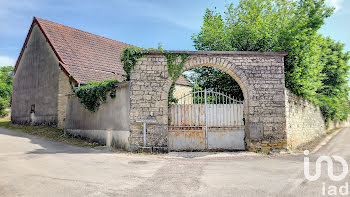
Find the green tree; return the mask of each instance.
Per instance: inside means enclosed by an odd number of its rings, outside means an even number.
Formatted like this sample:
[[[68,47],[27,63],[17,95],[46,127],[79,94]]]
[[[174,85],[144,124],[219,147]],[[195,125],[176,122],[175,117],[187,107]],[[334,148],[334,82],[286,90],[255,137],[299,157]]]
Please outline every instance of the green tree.
[[[200,32],[192,36],[195,48],[199,50],[244,51],[283,51],[288,52],[285,62],[285,72],[286,86],[294,93],[321,105],[321,109],[324,107],[321,104],[331,97],[323,92],[331,91],[334,97],[330,98],[334,102],[332,109],[336,115],[330,116],[333,119],[341,119],[339,113],[344,115],[348,107],[344,105],[348,89],[344,85],[344,81],[347,81],[348,60],[342,52],[343,48],[331,44],[331,39],[326,39],[321,36],[317,32],[324,23],[325,18],[329,17],[333,12],[334,8],[327,7],[324,0],[241,0],[235,8],[232,3],[228,5],[223,16],[215,10],[207,9],[203,19],[203,24]],[[332,59],[333,53],[323,53],[328,50],[335,51],[343,58],[337,57],[342,64],[339,69],[334,61],[325,61],[325,59]],[[227,83],[226,76],[222,75],[223,82]],[[338,87],[334,86],[339,81],[343,84]],[[323,110],[327,118],[327,110]],[[329,85],[331,80],[334,85]],[[339,112],[344,110],[344,114]]]
[[[3,116],[7,114],[6,109],[9,106],[12,92],[12,85],[13,77],[12,73],[13,71],[13,67],[11,66],[3,66],[5,67],[0,67],[0,116]]]
[[[239,100],[243,100],[244,99],[242,91],[240,87],[236,81],[232,79],[232,77],[219,69],[216,68],[203,66],[204,67],[198,67],[191,70],[192,71],[191,73],[187,75],[189,79],[200,87],[203,87],[208,89],[209,90],[213,90],[228,93],[233,96],[237,99]]]
[[[325,18],[331,15],[332,9],[325,6],[324,0],[302,0],[297,2],[292,0],[241,0],[237,7],[234,8],[233,4],[229,4],[225,13],[225,17],[215,11],[207,9],[205,14],[202,28],[200,32],[192,36],[195,48],[199,50],[248,51],[284,51],[288,52],[285,68],[286,74],[286,86],[291,89],[294,93],[310,98],[315,94],[316,90],[322,86],[322,84],[319,79],[322,75],[322,65],[317,64],[319,56],[320,49],[317,44],[317,31],[322,25]]]
[[[0,97],[0,117],[6,116],[8,114],[6,110],[6,109],[8,106],[8,100],[4,99]]]
[[[347,118],[349,112],[348,97],[348,93],[349,89],[348,85],[348,79],[349,69],[348,62],[350,58],[350,53],[348,52],[344,53],[344,44],[335,41],[328,37],[326,38],[320,38],[320,45],[322,49],[322,56],[321,60],[324,65],[322,72],[325,76],[322,81],[323,85],[321,89],[318,90],[318,98],[321,109],[325,115],[325,118],[329,118],[335,120],[343,120]]]

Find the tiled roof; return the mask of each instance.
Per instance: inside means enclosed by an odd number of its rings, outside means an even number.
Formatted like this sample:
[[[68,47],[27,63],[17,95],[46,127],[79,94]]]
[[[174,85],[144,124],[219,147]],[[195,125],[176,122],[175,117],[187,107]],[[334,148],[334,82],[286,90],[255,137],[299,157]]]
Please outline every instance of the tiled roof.
[[[63,25],[52,22],[43,19],[35,18],[52,44],[54,48],[62,59],[63,63],[68,67],[70,73],[77,82],[98,81],[115,78],[121,80],[123,75],[125,74],[122,63],[120,60],[120,55],[124,47],[131,45],[109,39]]]
[[[177,78],[176,84],[188,86],[192,86],[193,84],[187,79],[181,75],[178,79]]]
[[[128,44],[113,40],[70,27],[42,19],[34,17],[32,26],[27,36],[26,43],[31,32],[33,25],[37,23],[59,59],[62,69],[77,83],[82,83],[90,81],[102,81],[108,79],[116,79],[120,81],[124,79],[125,72],[123,69],[123,65],[120,59],[120,55],[124,47],[133,46]],[[186,79],[182,78],[176,82],[183,85],[190,83]],[[24,49],[24,46],[17,61],[15,69],[16,70]]]

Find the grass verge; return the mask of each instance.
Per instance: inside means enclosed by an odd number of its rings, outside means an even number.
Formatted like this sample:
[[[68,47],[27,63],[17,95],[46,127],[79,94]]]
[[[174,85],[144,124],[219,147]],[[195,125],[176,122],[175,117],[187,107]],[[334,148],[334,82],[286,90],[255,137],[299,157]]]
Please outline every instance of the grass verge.
[[[1,118],[0,121],[0,127],[8,129],[14,131],[22,132],[27,134],[44,138],[50,140],[59,142],[63,142],[68,144],[77,146],[82,147],[88,147],[92,148],[98,146],[102,146],[102,145],[96,142],[89,141],[85,139],[74,137],[70,135],[63,133],[65,132],[61,129],[55,128],[56,127],[40,126],[36,126],[20,125],[12,124],[9,118]]]

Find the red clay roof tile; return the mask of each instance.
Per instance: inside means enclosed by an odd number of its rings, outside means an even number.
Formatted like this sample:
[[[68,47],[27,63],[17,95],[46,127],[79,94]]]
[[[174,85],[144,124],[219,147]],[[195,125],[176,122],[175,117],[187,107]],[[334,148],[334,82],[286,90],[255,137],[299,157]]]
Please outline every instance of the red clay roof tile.
[[[124,47],[133,46],[128,44],[113,40],[77,29],[42,19],[34,17],[33,24],[38,24],[61,62],[60,64],[63,70],[77,83],[84,83],[90,81],[102,81],[108,79],[116,79],[120,81],[124,79],[125,72],[123,69],[123,65],[119,58]],[[192,85],[188,80],[181,76],[176,82],[177,84],[186,85]],[[23,52],[23,47],[16,64],[15,72]],[[27,36],[26,42],[33,26],[32,25]]]
[[[125,74],[122,63],[120,60],[120,55],[124,47],[131,46],[131,45],[96,35],[80,30],[56,23],[39,18],[35,18],[39,24],[57,52],[62,59],[62,62],[68,67],[69,73],[77,82],[98,81],[102,81],[108,79],[115,79],[122,80]]]
[[[177,78],[176,84],[188,86],[192,86],[193,84],[187,79],[181,75],[178,79]]]

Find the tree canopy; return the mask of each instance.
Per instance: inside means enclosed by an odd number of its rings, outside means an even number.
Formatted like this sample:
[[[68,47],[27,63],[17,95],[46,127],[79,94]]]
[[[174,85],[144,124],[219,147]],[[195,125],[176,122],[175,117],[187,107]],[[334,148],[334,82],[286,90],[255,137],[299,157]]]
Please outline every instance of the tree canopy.
[[[9,105],[11,97],[12,91],[12,86],[13,74],[12,76],[13,67],[11,66],[2,66],[4,67],[0,67],[0,116],[3,116],[7,114],[7,113],[5,110]]]
[[[284,51],[289,53],[285,59],[285,71],[286,87],[296,94],[312,101],[320,106],[326,119],[341,120],[346,119],[349,111],[348,102],[348,94],[347,79],[349,68],[348,64],[349,56],[348,52],[343,52],[344,45],[317,33],[326,18],[332,15],[334,8],[327,7],[324,0],[241,0],[236,7],[231,3],[227,5],[225,13],[223,15],[215,10],[207,9],[203,18],[203,24],[199,33],[193,35],[192,39],[197,50],[230,51]],[[227,77],[222,77],[226,84]]]
[[[242,90],[236,81],[232,79],[232,77],[224,72],[216,68],[203,66],[202,67],[198,67],[191,70],[193,72],[185,74],[187,75],[185,76],[194,83],[200,87],[206,88],[209,90],[214,90],[226,93],[228,93],[233,96],[237,99],[239,100],[243,100],[244,99]]]

